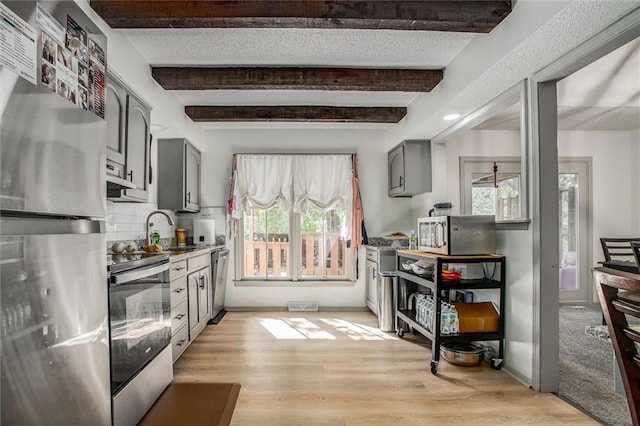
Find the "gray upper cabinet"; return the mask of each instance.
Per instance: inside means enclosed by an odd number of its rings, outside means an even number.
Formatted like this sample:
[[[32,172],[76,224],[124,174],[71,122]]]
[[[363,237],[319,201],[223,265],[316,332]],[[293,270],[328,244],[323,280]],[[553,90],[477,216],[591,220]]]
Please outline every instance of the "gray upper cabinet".
[[[105,119],[107,123],[107,159],[120,166],[124,169],[126,150],[125,142],[126,106],[126,90],[108,78],[106,88],[106,98]]]
[[[123,170],[121,177],[132,184],[135,188],[122,189],[117,187],[107,187],[107,197],[113,201],[148,202],[149,196],[150,138],[150,108],[143,103],[115,78],[108,76],[106,94],[107,150],[108,167],[115,166]]]
[[[429,140],[406,140],[388,152],[388,193],[390,197],[405,197],[431,191],[432,184],[431,169],[431,146]]]
[[[200,183],[201,155],[199,151],[185,139],[158,139],[158,208],[180,211],[195,212],[200,211]]]
[[[144,202],[148,201],[149,191],[148,177],[150,160],[150,110],[143,105],[140,101],[130,94],[127,96],[127,123],[126,178],[136,185],[136,189],[131,189],[123,190],[123,195],[133,201],[140,201]]]

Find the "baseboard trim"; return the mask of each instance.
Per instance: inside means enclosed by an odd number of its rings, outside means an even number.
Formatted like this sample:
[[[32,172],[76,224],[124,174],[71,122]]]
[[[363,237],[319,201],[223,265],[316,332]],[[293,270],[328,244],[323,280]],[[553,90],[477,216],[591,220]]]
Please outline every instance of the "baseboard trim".
[[[225,306],[225,310],[229,312],[264,312],[268,311],[283,312],[289,312],[287,306],[239,306],[233,307]],[[320,306],[318,311],[337,312],[349,312],[370,311],[365,307],[326,307]]]

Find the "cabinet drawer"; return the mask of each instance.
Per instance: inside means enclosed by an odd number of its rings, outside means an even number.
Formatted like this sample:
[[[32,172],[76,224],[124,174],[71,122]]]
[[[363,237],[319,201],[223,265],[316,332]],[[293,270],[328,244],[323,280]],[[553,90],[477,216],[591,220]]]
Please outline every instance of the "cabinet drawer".
[[[207,253],[207,254],[187,259],[187,267],[189,271],[194,271],[204,267],[209,266],[211,254]]]
[[[375,249],[366,248],[366,256],[367,260],[369,260],[373,261],[377,263],[378,261],[378,251]]]
[[[188,323],[188,305],[186,300],[171,309],[171,324],[172,334],[174,334],[184,325]]]
[[[188,333],[188,327],[184,326],[172,337],[172,357],[174,361],[181,355],[189,344]]]
[[[170,285],[171,291],[171,307],[173,307],[187,299],[188,290],[187,285],[187,276],[183,276],[171,281]]]
[[[170,280],[172,281],[176,278],[186,274],[187,266],[186,260],[179,260],[181,261],[171,262],[170,269]]]

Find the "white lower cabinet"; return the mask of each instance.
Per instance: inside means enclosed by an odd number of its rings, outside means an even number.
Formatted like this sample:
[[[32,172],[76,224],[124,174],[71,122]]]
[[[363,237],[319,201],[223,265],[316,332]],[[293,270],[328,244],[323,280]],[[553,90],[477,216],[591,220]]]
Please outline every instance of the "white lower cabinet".
[[[210,252],[206,250],[206,254],[196,254],[192,257],[185,259],[183,254],[179,260],[172,260],[170,269],[171,285],[171,312],[172,334],[172,355],[174,363],[188,346],[206,326],[210,318],[209,299],[211,292],[210,263]]]

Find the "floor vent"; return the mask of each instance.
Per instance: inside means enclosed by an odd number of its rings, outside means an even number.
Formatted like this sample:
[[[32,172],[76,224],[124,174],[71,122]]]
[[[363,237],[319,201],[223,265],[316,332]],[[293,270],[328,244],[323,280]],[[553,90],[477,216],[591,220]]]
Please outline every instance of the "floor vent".
[[[318,301],[291,301],[287,303],[289,311],[318,311],[319,305]]]

